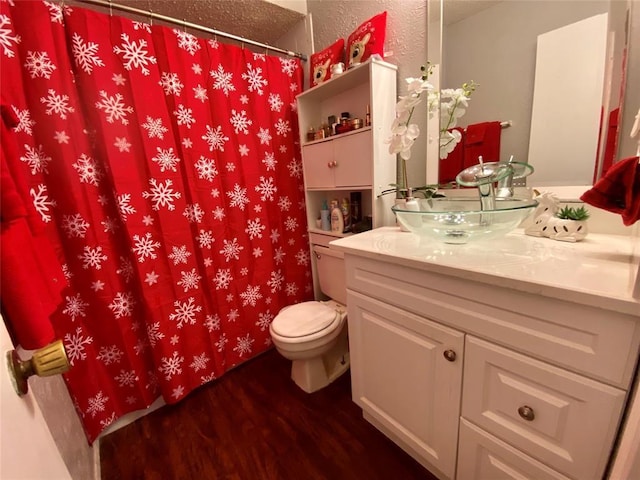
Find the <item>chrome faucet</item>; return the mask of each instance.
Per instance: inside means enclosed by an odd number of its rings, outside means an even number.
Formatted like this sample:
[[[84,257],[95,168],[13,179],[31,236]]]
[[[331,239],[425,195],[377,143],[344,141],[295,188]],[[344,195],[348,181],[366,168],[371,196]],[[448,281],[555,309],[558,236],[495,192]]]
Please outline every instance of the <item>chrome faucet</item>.
[[[534,168],[527,163],[515,162],[513,160],[513,155],[511,155],[510,160],[505,163],[511,167],[511,173],[502,179],[498,180],[496,196],[498,198],[510,198],[514,196],[513,181],[515,179],[519,179],[527,177],[534,172]]]

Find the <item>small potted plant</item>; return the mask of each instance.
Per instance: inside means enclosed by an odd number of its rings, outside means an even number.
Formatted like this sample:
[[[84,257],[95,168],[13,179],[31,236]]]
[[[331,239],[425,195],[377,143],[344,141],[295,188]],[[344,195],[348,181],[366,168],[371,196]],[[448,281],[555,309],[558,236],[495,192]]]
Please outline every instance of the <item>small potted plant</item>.
[[[583,206],[577,207],[564,206],[555,215],[555,216],[547,225],[545,232],[545,236],[554,239],[563,241],[574,242],[580,241],[585,238],[588,232],[587,223],[589,216],[589,211]]]

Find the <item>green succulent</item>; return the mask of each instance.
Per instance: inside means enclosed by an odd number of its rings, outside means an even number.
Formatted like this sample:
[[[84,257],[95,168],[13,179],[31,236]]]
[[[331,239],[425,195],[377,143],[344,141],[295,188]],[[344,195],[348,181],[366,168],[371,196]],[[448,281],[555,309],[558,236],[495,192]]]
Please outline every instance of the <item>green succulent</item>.
[[[580,221],[585,220],[589,218],[589,213],[584,206],[577,208],[573,207],[565,206],[555,215],[561,219],[566,219]]]

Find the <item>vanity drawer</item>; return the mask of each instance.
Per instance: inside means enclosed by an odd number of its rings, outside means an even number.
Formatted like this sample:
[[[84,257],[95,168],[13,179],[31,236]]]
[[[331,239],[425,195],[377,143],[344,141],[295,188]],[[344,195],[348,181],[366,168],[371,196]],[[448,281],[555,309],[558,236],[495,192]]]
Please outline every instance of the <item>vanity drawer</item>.
[[[569,478],[528,456],[504,442],[491,435],[464,419],[461,418],[460,427],[457,472],[456,480],[496,480],[501,479],[526,480],[569,480]]]
[[[601,479],[606,466],[620,418],[626,392],[533,359],[473,337],[466,336],[463,390],[462,416],[497,437],[566,475],[577,480]]]
[[[628,389],[634,372],[640,344],[640,323],[636,317],[567,301],[537,295],[410,267],[397,263],[384,262],[376,258],[368,258],[346,255],[347,287],[430,319],[526,354],[623,389]]]

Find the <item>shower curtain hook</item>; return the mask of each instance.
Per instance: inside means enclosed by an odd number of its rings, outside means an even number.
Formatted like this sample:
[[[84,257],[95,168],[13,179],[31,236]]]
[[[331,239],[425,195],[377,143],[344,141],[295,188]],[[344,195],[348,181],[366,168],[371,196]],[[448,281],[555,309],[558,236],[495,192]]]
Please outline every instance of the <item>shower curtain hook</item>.
[[[185,18],[183,18],[183,27],[184,33],[187,33],[187,23]]]

